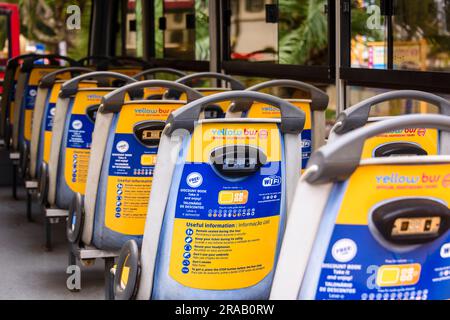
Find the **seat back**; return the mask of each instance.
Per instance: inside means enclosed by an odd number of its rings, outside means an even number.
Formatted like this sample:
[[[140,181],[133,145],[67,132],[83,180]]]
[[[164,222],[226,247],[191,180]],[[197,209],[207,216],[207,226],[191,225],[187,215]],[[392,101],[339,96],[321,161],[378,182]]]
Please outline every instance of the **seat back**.
[[[329,98],[327,94],[321,90],[309,84],[303,82],[291,80],[274,80],[261,83],[247,89],[249,91],[260,91],[265,89],[277,87],[297,89],[306,92],[311,96],[311,100],[288,99],[286,100],[299,108],[305,113],[306,119],[305,126],[300,136],[302,148],[301,147],[302,161],[302,169],[305,169],[313,151],[316,150],[325,144],[325,112],[328,106]],[[228,113],[240,113],[242,117],[255,118],[276,118],[280,116],[279,110],[270,106],[265,105],[261,103],[254,103],[249,110],[247,107],[234,104],[229,108]],[[242,109],[247,111],[241,113]]]
[[[83,243],[91,244],[100,249],[119,249],[128,239],[134,239],[140,243],[142,239],[150,192],[152,185],[154,167],[157,156],[160,136],[168,116],[174,111],[185,105],[186,101],[152,100],[126,100],[126,96],[134,91],[157,86],[167,89],[174,88],[187,92],[188,102],[198,99],[202,96],[194,90],[183,85],[167,81],[150,80],[135,83],[119,89],[105,96],[98,114],[92,146],[92,155],[90,159],[85,198],[85,215],[82,236]]]
[[[60,66],[60,61],[66,61],[70,66],[76,65],[76,62],[70,58],[57,55],[36,55],[23,60],[20,70],[15,93],[14,116],[13,125],[12,146],[14,150],[19,150],[24,143],[29,145],[31,138],[31,132],[33,112],[36,99],[39,82],[43,76],[64,67]],[[60,76],[67,79],[71,76],[69,73]],[[50,65],[38,64],[42,61],[48,61]]]
[[[449,156],[408,156],[389,158],[363,159],[362,154],[365,141],[384,132],[414,127],[419,127],[450,131],[450,122],[445,115],[407,115],[366,126],[345,134],[314,153],[303,177],[299,182],[287,225],[271,295],[271,299],[339,299],[343,300],[440,299],[450,299],[450,288],[443,272],[448,266],[450,231]],[[448,134],[445,138],[448,144]]]
[[[367,158],[406,155],[429,155],[446,154],[450,152],[450,146],[440,143],[440,134],[438,130],[427,128],[407,128],[385,133],[367,140],[364,147],[363,154],[363,158]],[[372,123],[390,118],[391,117],[375,118],[369,118],[370,111],[374,106],[384,102],[400,99],[416,100],[429,103],[438,107],[440,114],[450,116],[450,102],[443,98],[433,94],[425,92],[410,90],[400,90],[386,93],[370,98],[359,103],[346,110],[339,115],[335,125],[332,130],[330,136],[330,140],[335,139],[344,134],[350,131]]]
[[[142,248],[142,265],[141,276],[137,298],[145,299],[268,299],[275,262],[294,185],[299,176],[300,162],[298,133],[303,129],[305,118],[303,112],[286,101],[262,93],[241,91],[233,91],[202,98],[172,113],[162,136],[153,182]],[[281,108],[281,119],[220,119],[198,120],[203,109],[213,103],[236,101],[258,101]]]
[[[65,82],[61,77],[66,78],[67,72],[72,77],[78,74],[91,72],[92,70],[85,68],[73,67],[71,68],[66,68],[55,71],[43,77],[39,83],[35,105],[33,113],[30,145],[29,166],[29,177],[33,179],[39,176],[39,171],[43,160],[48,164],[50,153],[50,148],[52,132],[53,118],[56,111],[55,107],[62,84]],[[93,84],[83,84],[83,86],[94,85]]]
[[[66,82],[62,86],[57,103],[53,126],[49,166],[49,183],[48,204],[63,209],[67,209],[75,193],[84,194],[93,132],[96,114],[102,99],[104,95],[115,90],[114,88],[100,84],[109,84],[113,78],[130,83],[137,81],[122,74],[107,72],[93,72],[84,74]],[[80,84],[84,81],[93,79],[99,82],[99,88],[80,88]]]
[[[139,58],[125,56],[123,57],[112,57],[109,64],[108,71],[120,73],[132,77],[144,70],[148,69],[149,64],[143,60]]]

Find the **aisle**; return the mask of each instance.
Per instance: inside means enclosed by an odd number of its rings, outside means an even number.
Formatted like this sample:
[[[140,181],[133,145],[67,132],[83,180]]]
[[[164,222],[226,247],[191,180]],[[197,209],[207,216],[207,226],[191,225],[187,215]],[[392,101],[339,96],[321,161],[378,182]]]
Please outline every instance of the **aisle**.
[[[42,219],[39,214],[39,207],[32,208],[36,222],[28,223],[25,216],[25,193],[22,189],[19,194],[21,201],[12,200],[10,188],[0,188],[0,299],[104,299],[103,282],[103,261],[98,261],[95,266],[88,268],[82,268],[81,287],[81,292],[73,293],[66,289],[67,247],[65,240],[65,233],[64,224],[57,225],[54,229],[54,251],[46,252],[43,245],[44,233]]]

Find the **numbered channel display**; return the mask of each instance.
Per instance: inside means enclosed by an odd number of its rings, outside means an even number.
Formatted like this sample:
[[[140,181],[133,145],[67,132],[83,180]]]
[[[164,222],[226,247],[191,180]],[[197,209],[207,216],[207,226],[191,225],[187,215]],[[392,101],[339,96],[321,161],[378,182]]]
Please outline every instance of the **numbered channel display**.
[[[450,256],[450,234],[446,228],[450,214],[450,165],[435,165],[393,166],[364,166],[359,168],[348,181],[339,187],[342,199],[342,205],[330,204],[323,220],[334,219],[335,223],[324,256],[320,254],[319,244],[311,265],[322,265],[314,295],[316,299],[376,300],[399,299],[422,300],[450,299],[450,267],[448,263]],[[306,279],[315,279],[314,271],[306,274]],[[300,298],[308,297],[306,290],[302,290]],[[327,232],[324,224],[319,232]],[[360,196],[364,188],[364,197]]]
[[[28,83],[26,87],[24,92],[23,103],[24,107],[23,138],[27,141],[31,141],[32,121],[34,108],[38,89],[39,81],[46,75],[59,69],[57,68],[52,68],[49,67],[45,68],[34,68],[31,72],[29,76]],[[65,73],[58,76],[62,79],[70,79],[70,73]]]
[[[197,126],[190,140],[184,142],[183,149],[185,160],[176,167],[175,176],[180,182],[173,184],[165,216],[161,252],[170,252],[169,258],[161,258],[157,265],[155,298],[163,298],[168,289],[163,283],[167,280],[161,275],[169,272],[169,277],[183,287],[204,290],[237,290],[261,284],[252,294],[258,297],[266,297],[272,280],[268,276],[272,273],[278,248],[281,222],[284,218],[284,187],[283,138],[276,124],[203,123],[201,126]]]

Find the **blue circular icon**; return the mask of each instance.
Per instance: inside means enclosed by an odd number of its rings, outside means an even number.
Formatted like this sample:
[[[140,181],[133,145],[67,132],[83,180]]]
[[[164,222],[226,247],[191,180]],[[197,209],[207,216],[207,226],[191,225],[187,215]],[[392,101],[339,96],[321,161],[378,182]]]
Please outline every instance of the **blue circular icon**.
[[[117,188],[122,189],[123,188],[123,184],[119,184],[118,183]]]
[[[120,207],[122,204],[119,200],[116,204],[117,207]]]
[[[116,218],[120,218],[121,216],[121,214],[120,213],[116,213],[115,216]]]
[[[184,246],[185,251],[191,251],[192,249],[191,245],[188,244]]]
[[[182,268],[182,273],[186,274],[189,273],[189,268],[185,267]]]
[[[117,189],[117,194],[121,195],[123,192],[120,188],[118,191]]]
[[[183,266],[189,266],[190,265],[190,261],[189,260],[185,260],[182,262]]]
[[[121,208],[120,207],[116,207],[116,212],[119,213],[121,212]]]
[[[192,258],[191,257],[191,253],[187,252],[186,252],[183,254],[183,258],[188,259]]]
[[[191,229],[187,229],[186,231],[186,235],[190,236],[194,234],[194,231]]]
[[[186,237],[185,240],[186,243],[192,243],[193,239],[190,237]]]

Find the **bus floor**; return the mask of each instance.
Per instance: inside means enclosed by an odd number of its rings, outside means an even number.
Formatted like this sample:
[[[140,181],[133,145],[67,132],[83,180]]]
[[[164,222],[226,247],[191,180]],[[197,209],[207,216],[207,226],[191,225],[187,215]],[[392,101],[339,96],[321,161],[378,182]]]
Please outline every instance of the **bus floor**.
[[[0,300],[47,300],[62,299],[66,300],[73,299],[104,299],[104,280],[103,276],[104,268],[103,261],[97,261],[95,265],[90,267],[81,267],[81,292],[70,292],[65,285],[70,274],[66,274],[68,255],[68,247],[65,237],[65,224],[61,223],[53,226],[53,241],[54,247],[52,252],[46,252],[44,248],[44,232],[43,219],[38,205],[33,205],[33,222],[27,222],[25,192],[22,188],[19,192],[20,200],[14,200],[11,196],[11,187],[1,187],[0,192]]]

